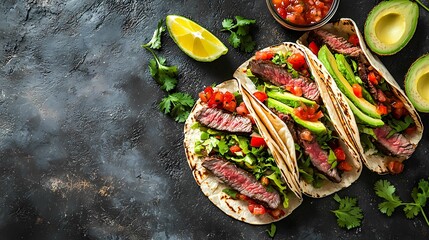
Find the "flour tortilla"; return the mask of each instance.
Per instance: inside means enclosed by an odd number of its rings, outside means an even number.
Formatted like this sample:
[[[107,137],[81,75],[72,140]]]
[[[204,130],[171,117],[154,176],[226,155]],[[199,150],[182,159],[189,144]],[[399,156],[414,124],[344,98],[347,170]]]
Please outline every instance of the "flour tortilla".
[[[285,212],[285,215],[279,219],[272,218],[269,214],[259,215],[253,215],[248,209],[247,202],[233,199],[221,190],[229,187],[210,172],[202,166],[203,158],[196,155],[194,151],[195,142],[199,139],[201,133],[199,129],[192,129],[191,126],[196,122],[195,113],[205,105],[199,99],[191,112],[185,123],[184,130],[185,137],[184,142],[185,151],[189,165],[192,171],[195,180],[200,187],[203,193],[208,197],[211,202],[228,215],[238,220],[251,224],[259,225],[268,224],[282,219],[290,214],[296,208],[301,204],[302,200],[301,194],[294,184],[290,184],[288,180],[294,181],[289,175],[283,159],[287,157],[282,153],[277,152],[278,146],[269,136],[265,131],[267,126],[263,125],[262,121],[256,116],[252,108],[248,104],[248,100],[245,95],[243,98],[250,113],[254,119],[260,131],[261,136],[265,139],[267,144],[281,171],[286,183],[291,191],[288,195],[289,200],[289,204],[288,208],[279,207]],[[232,93],[240,90],[237,80],[228,80],[218,85],[214,88],[223,92],[228,91]]]
[[[318,198],[327,196],[349,186],[359,178],[362,168],[362,164],[360,160],[358,151],[345,130],[342,125],[348,124],[349,118],[345,118],[337,108],[335,104],[332,102],[331,98],[341,98],[345,103],[345,100],[338,88],[334,85],[325,85],[324,78],[328,78],[333,81],[327,72],[313,66],[314,62],[319,61],[314,56],[308,55],[305,49],[294,43],[286,42],[279,45],[268,47],[260,51],[267,50],[277,52],[298,52],[304,55],[310,70],[319,89],[321,97],[327,110],[333,126],[340,138],[340,143],[345,151],[347,157],[346,160],[353,166],[353,170],[342,174],[342,181],[339,183],[335,183],[328,180],[323,183],[322,187],[316,188],[299,178],[299,173],[297,159],[295,152],[295,143],[289,130],[284,122],[280,120],[277,116],[262,103],[253,97],[252,107],[257,113],[259,118],[268,120],[265,123],[271,127],[268,128],[271,138],[280,146],[282,146],[282,151],[289,153],[290,158],[287,162],[291,173],[298,177],[301,190],[305,194],[309,196]],[[246,74],[248,64],[254,58],[252,57],[238,68],[234,74],[234,76],[240,83],[243,87],[250,95],[257,91],[256,87]],[[346,108],[345,111],[351,111]]]
[[[402,89],[377,56],[373,55],[366,46],[364,39],[356,24],[352,19],[347,18],[343,18],[336,22],[327,24],[320,28],[345,38],[346,39],[353,34],[357,34],[360,46],[369,63],[374,67],[390,86],[394,95],[404,103],[405,107],[409,112],[417,128],[414,134],[408,138],[412,144],[416,147],[421,139],[423,132],[423,125],[420,116]],[[363,162],[367,167],[369,169],[380,174],[385,174],[389,173],[387,166],[390,161],[398,161],[402,162],[407,159],[404,157],[400,157],[380,155],[370,151],[365,152],[361,144],[358,128],[353,114],[351,114],[344,112],[344,117],[348,118],[349,124],[344,125],[344,130],[348,132],[348,134],[358,149]],[[338,107],[349,112],[351,112],[347,102],[345,102],[336,97],[332,98],[332,101],[336,103]],[[297,42],[304,46],[308,46],[307,38],[309,33],[305,33]],[[328,71],[320,64],[314,65],[314,66],[326,72]],[[336,85],[334,81],[325,81],[325,85]],[[318,58],[307,49],[307,54],[315,56],[312,59]]]

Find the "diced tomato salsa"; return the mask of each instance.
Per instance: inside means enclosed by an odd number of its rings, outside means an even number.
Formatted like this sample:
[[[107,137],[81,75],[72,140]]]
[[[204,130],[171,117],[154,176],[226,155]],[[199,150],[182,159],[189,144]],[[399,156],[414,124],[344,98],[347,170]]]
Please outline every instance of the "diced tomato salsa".
[[[332,4],[333,0],[271,0],[275,9],[280,16],[284,19],[291,23],[299,25],[305,25],[312,24],[316,23],[320,21],[326,16],[330,9]]]

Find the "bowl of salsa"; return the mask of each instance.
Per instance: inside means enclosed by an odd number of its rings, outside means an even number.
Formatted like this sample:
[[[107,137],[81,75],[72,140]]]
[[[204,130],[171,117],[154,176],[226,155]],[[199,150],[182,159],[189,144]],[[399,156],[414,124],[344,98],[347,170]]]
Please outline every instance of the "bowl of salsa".
[[[292,30],[305,31],[311,30],[320,27],[329,21],[333,16],[338,8],[340,0],[266,0],[270,12],[276,20],[278,22],[283,26]]]

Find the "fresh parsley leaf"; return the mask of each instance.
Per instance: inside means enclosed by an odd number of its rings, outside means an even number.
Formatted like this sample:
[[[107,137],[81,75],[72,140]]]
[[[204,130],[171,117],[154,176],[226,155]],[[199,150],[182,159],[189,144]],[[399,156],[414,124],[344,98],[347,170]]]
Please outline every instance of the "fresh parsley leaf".
[[[151,51],[154,56],[154,59],[150,60],[149,65],[149,67],[151,75],[161,87],[161,89],[162,89],[168,92],[172,90],[176,87],[177,83],[177,79],[176,78],[178,73],[176,72],[178,71],[177,66],[169,66],[165,65],[166,59],[161,57],[158,58],[153,51]]]
[[[235,25],[240,26],[246,26],[251,25],[256,23],[256,20],[251,19],[247,19],[243,17],[239,16],[235,16],[235,17],[237,24]]]
[[[227,18],[229,19],[224,19],[222,22],[222,27],[225,29],[231,29],[234,25],[234,21],[235,20],[231,19]]]
[[[160,109],[166,114],[170,115],[170,116],[175,118],[175,121],[180,122],[185,122],[185,121],[189,114],[191,109],[193,106],[195,101],[194,100],[189,94],[179,92],[175,92],[177,93],[170,94],[162,99],[160,104],[159,105]]]
[[[243,17],[239,16],[235,16],[235,24],[233,19],[224,19],[222,22],[222,31],[229,31],[231,35],[228,39],[229,43],[235,48],[239,48],[242,52],[251,52],[255,49],[256,45],[250,33],[250,26],[256,23],[256,20],[251,19],[247,19]]]
[[[378,196],[386,200],[378,205],[379,210],[389,216],[391,216],[395,209],[402,204],[402,202],[399,197],[395,194],[396,189],[389,181],[385,180],[380,180],[375,183],[375,184],[374,188],[377,196]]]
[[[378,196],[386,200],[379,204],[379,210],[389,216],[391,216],[396,207],[402,206],[405,214],[407,218],[414,218],[420,213],[422,214],[428,226],[429,226],[429,222],[424,210],[423,210],[429,197],[429,180],[421,179],[417,187],[412,190],[411,196],[414,201],[415,202],[405,203],[395,194],[396,189],[391,183],[386,180],[380,180],[376,182],[374,188]]]
[[[164,25],[164,21],[162,20],[161,19],[158,23],[157,29],[154,32],[151,40],[147,43],[141,46],[145,48],[158,49],[161,47],[161,36],[162,34],[166,29]]]
[[[273,223],[271,223],[270,226],[270,228],[266,230],[268,234],[271,238],[275,238],[274,237],[276,233],[276,225]]]
[[[340,198],[338,194],[335,194],[334,198],[335,202],[336,200],[340,205],[338,210],[333,210],[332,212],[336,215],[337,219],[337,222],[340,227],[350,229],[355,228],[361,226],[361,222],[363,218],[362,210],[357,205],[357,199],[348,197]]]

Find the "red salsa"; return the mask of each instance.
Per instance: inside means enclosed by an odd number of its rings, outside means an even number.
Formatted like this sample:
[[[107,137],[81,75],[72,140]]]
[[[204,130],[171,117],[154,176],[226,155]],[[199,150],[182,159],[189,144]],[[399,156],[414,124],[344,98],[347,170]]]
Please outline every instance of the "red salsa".
[[[316,23],[322,20],[326,16],[330,9],[332,4],[333,0],[271,0],[275,9],[280,16],[287,21],[294,24],[301,25],[307,25]]]

